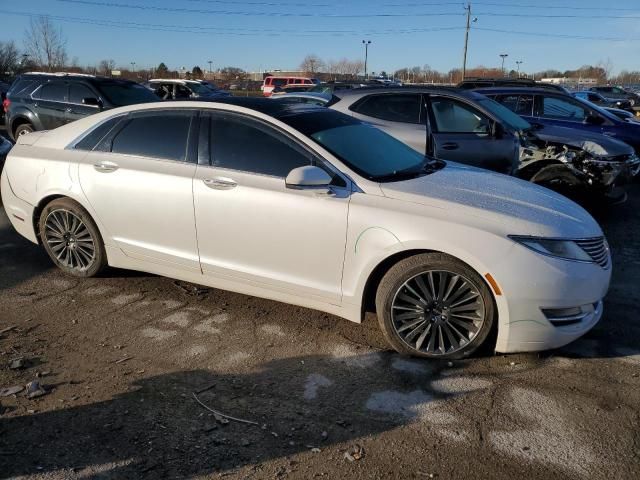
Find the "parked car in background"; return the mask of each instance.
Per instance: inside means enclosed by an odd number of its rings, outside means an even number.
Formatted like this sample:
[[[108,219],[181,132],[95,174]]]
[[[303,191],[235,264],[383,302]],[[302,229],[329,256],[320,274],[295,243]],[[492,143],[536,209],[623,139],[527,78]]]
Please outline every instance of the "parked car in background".
[[[628,100],[633,108],[636,105],[640,106],[640,95],[631,91],[625,89],[621,87],[613,86],[596,86],[589,89],[589,90],[600,94],[606,98],[612,100]]]
[[[640,117],[635,113],[628,110],[623,110],[615,108],[606,107],[605,110],[623,120],[636,122],[640,121]]]
[[[568,93],[568,90],[563,86],[555,84],[543,82],[537,82],[531,79],[525,78],[466,78],[455,86],[464,90],[471,90],[480,88],[497,87],[516,87],[521,86],[545,88],[547,89],[559,91],[563,93]]]
[[[562,126],[580,130],[603,134],[624,142],[632,146],[637,154],[640,153],[640,123],[625,121],[608,111],[586,101],[572,96],[537,88],[492,88],[476,90],[504,105],[533,124]]]
[[[311,93],[327,93],[331,94],[335,91],[346,90],[371,86],[368,82],[356,82],[334,81],[318,84],[312,87],[309,91]]]
[[[88,75],[60,73],[29,73],[18,76],[11,86],[5,102],[6,122],[7,131],[14,140],[21,135],[35,131],[52,129],[104,110],[126,105],[151,102],[156,102],[160,99],[151,91],[139,84],[131,81]]]
[[[302,92],[292,92],[285,95],[273,95],[269,98],[275,101],[292,104],[308,104],[322,106],[327,106],[330,102],[339,100],[339,98],[332,95],[324,93]]]
[[[625,99],[618,99],[620,100],[606,98],[602,95],[596,92],[588,91],[582,91],[578,92],[573,92],[572,95],[577,98],[585,100],[595,105],[599,106],[603,108],[614,108],[628,110],[632,110],[632,106],[629,100]]]
[[[305,92],[309,91],[313,87],[310,85],[285,85],[281,87],[277,85],[272,91],[272,96],[279,95],[294,93]]]
[[[574,132],[568,129],[557,128],[553,131],[537,132],[529,123],[500,104],[478,93],[450,88],[404,88],[385,90],[360,89],[333,93],[338,99],[328,103],[330,107],[371,123],[397,138],[421,153],[441,159],[454,161],[516,176],[570,194],[581,195],[585,192],[611,196],[614,201],[624,200],[624,191],[615,190],[616,182],[626,179],[636,171],[638,160],[630,146],[602,135]]]
[[[585,334],[600,320],[612,270],[608,245],[598,223],[578,205],[553,192],[513,178],[426,157],[382,131],[351,116],[325,108],[294,106],[264,99],[235,98],[225,102],[171,102],[123,107],[51,131],[22,136],[7,158],[0,189],[7,216],[18,233],[44,248],[53,263],[70,276],[92,277],[108,266],[139,270],[324,311],[360,323],[366,310],[375,310],[384,336],[397,352],[429,358],[466,358],[485,344],[500,352],[534,351],[560,347]]]
[[[161,100],[211,100],[229,96],[229,93],[219,89],[210,83],[197,80],[167,79],[153,79],[143,84],[151,89]]]
[[[307,77],[285,76],[269,76],[264,79],[260,89],[266,97],[270,96],[276,87],[295,86],[295,85],[304,86],[311,86],[321,83],[316,79]]]

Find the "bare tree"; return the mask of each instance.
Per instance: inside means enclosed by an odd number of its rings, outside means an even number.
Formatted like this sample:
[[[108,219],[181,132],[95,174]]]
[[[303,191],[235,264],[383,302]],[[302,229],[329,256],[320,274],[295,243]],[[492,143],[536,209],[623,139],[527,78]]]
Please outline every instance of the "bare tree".
[[[316,55],[311,54],[305,57],[300,65],[300,69],[305,72],[312,74],[312,75],[316,73],[321,71],[324,67],[324,62]]]
[[[19,65],[19,54],[14,42],[10,41],[11,42],[0,42],[0,74],[10,74],[15,72]]]
[[[605,79],[606,80],[610,79],[612,75],[613,67],[613,63],[609,57],[607,57],[607,59],[603,61],[603,60],[599,61],[597,65],[597,67],[601,68],[604,71]]]
[[[64,68],[67,60],[66,45],[66,40],[60,28],[56,28],[46,15],[40,17],[31,19],[29,26],[25,33],[25,47],[26,51],[30,56],[41,68],[45,68],[51,71],[57,69]]]
[[[112,59],[104,59],[99,62],[98,70],[101,75],[107,76],[111,75],[111,73],[115,68],[115,61]]]

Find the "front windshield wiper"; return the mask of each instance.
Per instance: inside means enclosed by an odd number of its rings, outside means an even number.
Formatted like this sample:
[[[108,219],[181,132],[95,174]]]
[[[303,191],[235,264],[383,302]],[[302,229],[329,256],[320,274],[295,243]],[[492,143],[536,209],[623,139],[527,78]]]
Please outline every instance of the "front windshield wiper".
[[[425,157],[425,159],[418,167],[414,166],[407,169],[399,170],[393,172],[386,175],[373,177],[372,180],[380,182],[397,181],[410,179],[431,174],[438,170],[442,169],[446,164],[444,160],[429,157]]]

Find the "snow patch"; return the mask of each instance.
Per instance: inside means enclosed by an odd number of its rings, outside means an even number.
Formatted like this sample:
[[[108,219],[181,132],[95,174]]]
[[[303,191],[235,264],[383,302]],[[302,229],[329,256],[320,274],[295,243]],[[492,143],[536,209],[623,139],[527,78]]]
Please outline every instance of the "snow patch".
[[[160,330],[152,327],[148,327],[141,331],[142,335],[148,338],[158,341],[162,341],[174,336],[179,332],[172,330]]]
[[[330,387],[333,383],[331,380],[320,374],[312,373],[307,378],[305,383],[305,387],[303,396],[305,400],[312,400],[316,398],[320,387]]]

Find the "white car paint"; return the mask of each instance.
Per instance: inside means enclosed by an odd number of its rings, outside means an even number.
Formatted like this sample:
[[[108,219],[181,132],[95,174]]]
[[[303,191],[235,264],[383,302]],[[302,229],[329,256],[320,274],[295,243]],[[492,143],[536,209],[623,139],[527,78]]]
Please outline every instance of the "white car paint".
[[[443,252],[462,260],[482,276],[491,274],[501,292],[492,289],[498,313],[497,352],[533,351],[561,346],[584,334],[599,321],[612,270],[593,263],[575,262],[542,255],[512,241],[507,235],[526,235],[559,238],[586,238],[604,236],[599,226],[582,208],[553,192],[524,181],[452,163],[436,173],[411,180],[379,184],[360,176],[313,140],[270,116],[236,105],[205,102],[182,102],[128,106],[94,115],[49,132],[39,132],[21,137],[10,153],[1,179],[1,196],[11,222],[19,233],[35,243],[34,214],[51,196],[67,196],[78,202],[90,213],[102,234],[110,266],[138,270],[321,310],[360,323],[366,283],[375,268],[391,256],[407,251],[426,250]],[[327,161],[346,180],[347,187],[335,189],[334,196],[287,188],[281,179],[200,165],[105,153],[93,153],[65,148],[88,129],[112,116],[155,108],[185,108],[229,110],[263,119],[282,129]],[[592,308],[582,322],[566,327],[553,326],[540,309],[577,307]],[[229,190],[212,190],[204,185],[211,178],[232,178],[239,186]],[[94,170],[94,163],[116,161],[120,168],[108,174]]]

